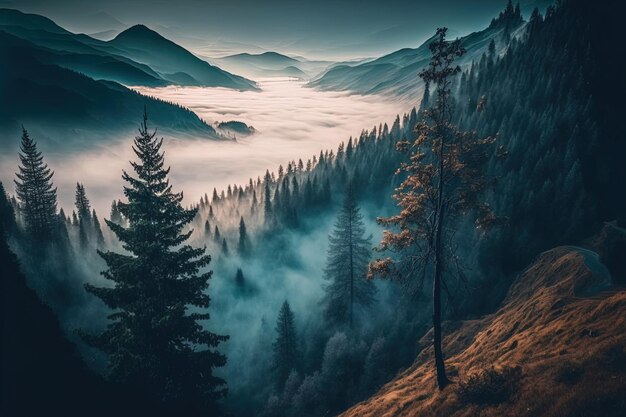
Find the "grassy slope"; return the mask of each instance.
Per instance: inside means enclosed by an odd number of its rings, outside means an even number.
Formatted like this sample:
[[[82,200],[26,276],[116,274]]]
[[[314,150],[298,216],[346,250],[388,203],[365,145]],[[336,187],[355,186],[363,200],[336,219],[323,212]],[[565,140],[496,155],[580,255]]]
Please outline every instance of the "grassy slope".
[[[428,347],[430,334],[420,342],[425,347],[413,366],[386,385],[375,395],[344,413],[345,417],[422,416],[543,416],[547,417],[580,416],[622,416],[626,405],[626,398],[623,394],[626,386],[626,289],[611,287],[607,272],[594,253],[571,247],[560,247],[544,253],[518,278],[499,311],[478,320],[447,324],[444,346],[450,375],[455,382],[441,392],[437,391],[432,364],[432,349]],[[521,366],[522,374],[519,386],[509,399],[500,404],[480,405],[461,402],[458,393],[459,381],[492,365],[496,367]]]

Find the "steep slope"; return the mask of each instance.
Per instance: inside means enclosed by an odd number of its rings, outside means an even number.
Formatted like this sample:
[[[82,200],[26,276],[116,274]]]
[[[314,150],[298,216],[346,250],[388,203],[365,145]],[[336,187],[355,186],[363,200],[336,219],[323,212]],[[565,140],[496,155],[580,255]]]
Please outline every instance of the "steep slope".
[[[242,77],[231,74],[207,63],[180,46],[163,37],[156,32],[142,25],[136,25],[124,31],[107,43],[119,50],[121,54],[132,60],[146,64],[161,74],[163,78],[170,80],[175,76],[174,80],[181,80],[179,73],[183,73],[195,80],[194,85],[198,85],[215,87],[219,86],[241,90],[256,90],[257,88],[253,82]]]
[[[135,26],[119,34],[116,38],[107,42],[82,34],[74,34],[59,26],[51,20],[39,15],[27,14],[11,9],[0,9],[0,30],[30,42],[39,47],[55,53],[51,62],[82,73],[92,78],[109,80],[129,85],[158,86],[173,84],[232,88],[240,90],[256,90],[254,83],[241,77],[228,73],[201,60],[185,49],[143,26]]]
[[[437,390],[432,363],[432,350],[429,346],[430,333],[419,342],[424,348],[413,366],[386,385],[374,396],[345,412],[343,416],[511,416],[621,416],[626,405],[626,399],[623,395],[626,383],[626,290],[611,287],[610,275],[594,252],[574,247],[560,247],[541,254],[535,262],[521,274],[498,311],[481,319],[447,324],[444,347],[450,372],[455,382],[441,392]],[[493,366],[502,377],[489,383],[489,378],[467,378]],[[509,395],[494,401],[493,394],[503,386],[510,386]],[[459,380],[466,390],[459,389]]]
[[[429,48],[432,38],[415,49],[408,48],[402,49],[374,60],[357,65],[340,65],[331,68],[311,81],[308,86],[323,90],[342,91],[349,91],[361,94],[382,94],[415,99],[422,97],[423,86],[418,76],[419,71],[428,64],[431,54]],[[519,34],[523,30],[524,24],[519,10],[511,7],[501,13],[499,17],[493,20],[489,27],[484,30],[472,33],[462,38],[461,41],[467,52],[459,62],[460,66],[467,66],[487,51],[491,40],[495,43],[496,49],[502,51],[506,49],[509,39]]]
[[[199,119],[196,114],[182,107],[141,95],[119,84],[108,81],[96,81],[83,75],[50,63],[54,57],[54,53],[40,49],[31,43],[0,31],[0,60],[11,64],[0,69],[0,106],[3,110],[0,114],[0,125],[8,130],[15,129],[21,124],[32,124],[42,127],[81,130],[100,130],[112,133],[118,130],[134,127],[146,104],[153,120],[162,128],[187,132],[206,137],[217,137],[214,129]],[[63,145],[67,146],[75,135],[69,135],[63,139]],[[0,146],[7,145],[9,135],[4,135]]]

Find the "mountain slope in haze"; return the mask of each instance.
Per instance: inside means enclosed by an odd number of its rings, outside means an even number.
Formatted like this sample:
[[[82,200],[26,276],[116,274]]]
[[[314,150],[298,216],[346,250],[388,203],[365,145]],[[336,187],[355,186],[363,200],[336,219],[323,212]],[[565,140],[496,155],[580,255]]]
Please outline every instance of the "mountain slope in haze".
[[[255,90],[256,86],[250,81],[217,68],[198,58],[185,49],[143,26],[135,26],[119,34],[116,38],[107,42],[82,34],[71,33],[43,16],[27,14],[11,9],[0,9],[0,30],[29,41],[36,45],[59,53],[62,57],[55,62],[63,67],[78,71],[93,78],[110,80],[129,85],[158,86],[170,84],[193,85],[231,88],[241,90]]]
[[[135,127],[146,105],[152,121],[163,128],[217,139],[216,131],[200,119],[196,114],[185,108],[159,100],[144,96],[117,83],[109,81],[97,81],[78,73],[51,63],[53,53],[41,49],[29,42],[0,31],[0,60],[12,64],[3,67],[0,73],[0,106],[3,110],[0,114],[0,124],[5,131],[17,131],[20,125],[45,127],[65,131],[87,130],[111,132]],[[75,134],[63,136],[61,145],[69,145]],[[0,146],[7,145],[4,139],[10,135],[4,135]]]
[[[142,25],[136,25],[122,32],[107,43],[116,48],[123,55],[132,60],[146,64],[161,74],[163,78],[172,81],[170,77],[175,76],[177,80],[182,79],[175,74],[181,73],[185,74],[195,81],[194,85],[231,88],[241,90],[258,90],[253,82],[239,76],[231,74],[207,63],[180,46],[170,41],[154,31]]]
[[[280,69],[292,65],[296,65],[300,62],[298,60],[279,53],[270,51],[259,54],[242,53],[228,56],[220,59],[226,61],[234,62],[242,64],[248,64],[269,69]]]
[[[327,61],[313,61],[300,57],[296,58],[275,52],[271,51],[257,54],[243,53],[227,56],[212,60],[220,66],[236,73],[245,75],[252,78],[275,77],[286,77],[297,78],[303,80],[309,80],[312,76],[321,72],[334,63]]]
[[[370,398],[343,413],[343,417],[426,416],[541,416],[560,417],[564,416],[613,417],[623,416],[626,400],[623,394],[626,378],[626,289],[612,286],[610,274],[594,252],[576,247],[560,247],[544,253],[521,274],[498,311],[480,319],[447,324],[444,346],[449,373],[454,382],[440,392],[436,386],[429,332],[419,343],[425,348],[412,366]],[[497,370],[494,378],[469,377],[492,367]],[[467,389],[460,389],[459,380]]]
[[[419,71],[427,66],[431,56],[429,46],[433,38],[430,38],[419,47],[415,49],[405,48],[371,61],[354,66],[348,65],[335,66],[318,76],[307,85],[311,87],[327,91],[349,91],[360,94],[383,94],[414,99],[420,98],[423,92],[423,85],[418,76]],[[486,52],[491,41],[493,40],[497,50],[505,50],[509,39],[523,31],[524,23],[519,9],[509,5],[485,30],[472,33],[462,38],[461,41],[467,52],[459,61],[460,66],[466,66]]]

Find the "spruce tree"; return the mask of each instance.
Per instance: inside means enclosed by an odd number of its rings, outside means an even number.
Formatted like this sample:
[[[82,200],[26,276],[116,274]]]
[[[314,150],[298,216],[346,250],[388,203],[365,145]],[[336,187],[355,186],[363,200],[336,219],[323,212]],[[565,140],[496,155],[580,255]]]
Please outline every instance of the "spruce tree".
[[[204,226],[205,238],[207,239],[211,237],[211,226],[209,220],[207,219]]]
[[[118,209],[116,200],[113,200],[111,207],[110,217],[110,221],[119,225],[123,225],[123,219],[121,214]]]
[[[92,221],[90,209],[90,203],[88,199],[83,185],[79,183],[76,184],[75,202],[78,218],[79,236],[79,240],[82,247],[87,247],[89,243],[92,232]]]
[[[282,387],[287,379],[291,371],[298,368],[299,353],[298,352],[294,315],[288,302],[284,301],[279,313],[277,320],[276,329],[277,336],[273,346],[274,355],[273,356],[273,367],[276,375],[278,386]]]
[[[371,252],[371,236],[366,236],[362,216],[354,198],[351,186],[349,188],[341,210],[335,223],[333,232],[329,237],[329,246],[324,278],[330,282],[325,289],[325,296],[322,302],[326,319],[330,322],[348,324],[351,328],[354,323],[354,305],[370,306],[374,300],[375,288],[372,282],[367,279],[366,274]]]
[[[39,241],[51,238],[56,230],[57,222],[57,191],[52,182],[53,173],[43,161],[43,155],[37,148],[36,144],[29,136],[28,132],[23,127],[19,156],[21,164],[15,179],[16,191],[20,204],[20,213],[25,225],[26,230],[30,237]]]
[[[124,227],[107,220],[108,225],[128,253],[98,252],[108,266],[102,274],[114,286],[99,287],[87,284],[86,290],[99,298],[114,311],[109,317],[110,321],[105,331],[97,335],[82,334],[86,342],[108,354],[111,378],[129,386],[142,389],[181,415],[192,415],[211,408],[226,392],[225,381],[213,374],[214,368],[224,366],[226,357],[214,349],[229,336],[216,335],[204,329],[198,321],[209,319],[209,314],[200,309],[208,309],[210,299],[206,292],[212,271],[198,272],[202,268],[207,267],[211,259],[203,249],[193,248],[185,243],[192,231],[182,232],[193,219],[197,210],[182,208],[182,193],[174,193],[168,180],[169,168],[164,168],[164,155],[161,151],[163,139],[155,139],[156,131],[148,133],[146,113],[135,140],[133,149],[139,161],[131,162],[135,177],[124,171],[123,178],[127,183],[123,191],[128,201],[118,203],[118,209],[128,221],[128,226]]]
[[[17,228],[16,223],[15,216],[15,212],[13,207],[5,190],[2,182],[0,182],[0,226],[7,234],[11,234],[15,232]]]
[[[92,225],[95,239],[97,247],[102,247],[106,244],[105,243],[99,220],[96,213],[95,208],[92,212]]]
[[[239,226],[239,236],[238,247],[237,249],[239,254],[243,256],[249,254],[250,245],[246,227],[243,217],[241,215]]]
[[[219,229],[217,225],[215,225],[214,232],[213,237],[214,235],[214,241],[219,244],[221,241],[221,234]]]
[[[265,225],[269,225],[272,219],[272,210],[271,193],[270,186],[271,176],[267,170],[264,181],[264,215]]]
[[[225,238],[223,238],[222,241],[222,254],[226,256],[230,255],[229,254],[229,250],[227,242]]]

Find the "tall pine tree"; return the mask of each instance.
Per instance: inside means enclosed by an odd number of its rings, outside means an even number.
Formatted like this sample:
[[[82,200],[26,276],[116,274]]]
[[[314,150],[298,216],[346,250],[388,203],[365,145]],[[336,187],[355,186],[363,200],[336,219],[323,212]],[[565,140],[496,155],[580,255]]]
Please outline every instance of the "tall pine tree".
[[[371,237],[366,236],[362,216],[354,198],[352,187],[348,187],[348,191],[341,210],[336,221],[333,232],[329,237],[329,245],[327,261],[325,271],[325,279],[329,281],[323,301],[325,316],[327,320],[336,323],[345,323],[352,327],[354,323],[354,304],[369,306],[374,300],[375,288],[372,282],[368,280],[366,276],[368,263],[370,259]]]
[[[133,150],[140,161],[131,163],[136,176],[123,172],[123,179],[129,184],[123,188],[128,202],[118,202],[118,209],[128,222],[128,228],[107,220],[108,225],[129,253],[99,252],[109,268],[102,275],[112,282],[114,286],[98,287],[87,284],[85,289],[102,300],[113,310],[107,329],[98,335],[83,335],[87,343],[108,353],[111,378],[133,387],[141,388],[181,415],[191,415],[212,408],[216,400],[226,394],[225,381],[213,374],[214,368],[224,366],[226,357],[214,349],[229,336],[216,335],[204,329],[198,321],[209,319],[209,314],[199,310],[208,308],[210,300],[206,292],[212,271],[198,273],[212,260],[203,249],[197,249],[185,244],[192,231],[182,232],[193,219],[197,210],[182,208],[182,193],[174,193],[168,179],[169,168],[164,168],[164,155],[161,151],[162,139],[155,139],[156,131],[148,133],[146,113],[134,142]]]
[[[273,345],[274,355],[273,362],[274,370],[276,374],[278,384],[281,388],[287,379],[292,370],[297,369],[299,356],[298,350],[294,315],[288,301],[284,301],[279,313],[276,326],[277,337]]]
[[[43,161],[43,155],[37,148],[36,144],[29,136],[28,132],[23,127],[19,156],[21,163],[19,170],[16,174],[17,180],[14,180],[16,187],[16,191],[20,204],[20,211],[27,232],[34,240],[44,240],[52,237],[58,224],[57,217],[57,200],[56,189],[52,182],[53,173]]]

